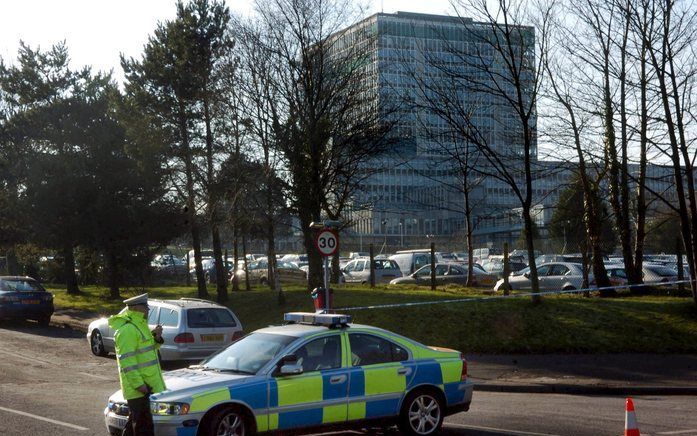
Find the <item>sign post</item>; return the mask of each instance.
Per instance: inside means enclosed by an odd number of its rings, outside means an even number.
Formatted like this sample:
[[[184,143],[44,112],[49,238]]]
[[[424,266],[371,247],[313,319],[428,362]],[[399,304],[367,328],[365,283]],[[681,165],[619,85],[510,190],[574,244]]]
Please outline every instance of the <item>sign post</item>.
[[[339,239],[337,232],[335,230],[325,227],[318,234],[315,239],[315,244],[318,251],[324,258],[324,277],[325,299],[325,311],[329,311],[329,258],[335,254],[338,249]]]

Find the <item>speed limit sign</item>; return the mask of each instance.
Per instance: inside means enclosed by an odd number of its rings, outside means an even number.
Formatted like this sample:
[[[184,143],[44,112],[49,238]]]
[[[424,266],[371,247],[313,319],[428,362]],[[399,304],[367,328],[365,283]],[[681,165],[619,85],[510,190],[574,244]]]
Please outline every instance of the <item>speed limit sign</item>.
[[[315,244],[317,249],[321,255],[326,256],[332,256],[336,252],[338,248],[339,242],[338,234],[334,231],[330,229],[324,229],[320,231],[315,240]]]

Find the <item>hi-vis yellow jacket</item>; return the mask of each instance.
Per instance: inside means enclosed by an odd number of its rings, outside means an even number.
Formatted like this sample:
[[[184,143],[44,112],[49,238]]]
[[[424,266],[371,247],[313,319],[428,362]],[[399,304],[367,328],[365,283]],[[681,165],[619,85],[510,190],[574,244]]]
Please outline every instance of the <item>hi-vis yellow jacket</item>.
[[[115,339],[115,350],[117,357],[121,389],[126,400],[139,398],[145,395],[136,389],[145,384],[149,386],[152,394],[166,390],[158,359],[157,352],[159,345],[155,341],[143,314],[136,311],[127,310],[124,312],[110,317],[108,322],[110,327],[116,330]]]

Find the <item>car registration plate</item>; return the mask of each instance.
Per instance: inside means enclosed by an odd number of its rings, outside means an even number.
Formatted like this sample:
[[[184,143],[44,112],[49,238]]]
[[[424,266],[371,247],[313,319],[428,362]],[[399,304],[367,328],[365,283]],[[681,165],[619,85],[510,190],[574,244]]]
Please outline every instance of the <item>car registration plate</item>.
[[[117,428],[122,429],[126,427],[127,423],[127,418],[118,417],[114,416],[109,416],[109,425]]]
[[[206,335],[201,335],[201,338],[202,342],[219,342],[223,341],[225,335],[221,334],[204,334]]]
[[[21,301],[25,304],[38,304],[41,302],[37,299],[28,299],[27,300],[23,300]]]

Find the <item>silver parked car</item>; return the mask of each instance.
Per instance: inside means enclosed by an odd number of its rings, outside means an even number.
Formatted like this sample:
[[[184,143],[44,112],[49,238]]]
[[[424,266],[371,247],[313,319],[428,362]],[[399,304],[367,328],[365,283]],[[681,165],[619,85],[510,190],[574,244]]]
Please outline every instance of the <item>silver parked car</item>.
[[[152,330],[157,324],[162,325],[164,342],[159,349],[160,356],[163,361],[182,360],[200,361],[243,336],[243,328],[237,316],[228,308],[211,301],[191,298],[183,298],[178,300],[164,300],[148,299],[150,310],[148,317],[148,325]],[[87,337],[92,353],[98,356],[104,356],[114,351],[114,330],[108,326],[108,318],[104,317],[91,322],[88,328]]]
[[[342,270],[343,276],[343,280],[348,283],[370,283],[370,258],[361,258],[350,261]],[[396,278],[402,277],[402,273],[395,261],[387,259],[374,259],[375,279],[375,283],[387,283]]]
[[[662,264],[644,263],[642,267],[643,280],[645,284],[657,284],[669,282],[674,282],[678,280],[678,275],[677,270],[673,269],[670,267]]]
[[[551,262],[538,266],[537,268],[540,291],[565,290],[581,289],[583,282],[583,272],[582,265],[578,263],[564,262]],[[509,285],[512,290],[531,289],[530,273],[529,267],[509,276]],[[494,288],[495,291],[503,291],[503,279],[499,279]],[[589,273],[589,282],[593,283],[593,276]]]

